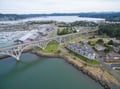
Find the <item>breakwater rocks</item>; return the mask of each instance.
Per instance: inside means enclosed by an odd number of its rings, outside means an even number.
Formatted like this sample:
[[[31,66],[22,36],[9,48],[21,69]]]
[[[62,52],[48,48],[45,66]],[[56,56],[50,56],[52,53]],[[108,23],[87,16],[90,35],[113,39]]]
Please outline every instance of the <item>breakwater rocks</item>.
[[[65,60],[66,62],[70,64],[74,67],[79,71],[80,71],[88,76],[94,80],[102,86],[105,88],[103,89],[111,89],[106,81],[101,80],[99,77],[100,76],[94,76],[90,71],[85,69],[83,65],[79,65],[75,62],[70,60],[72,59],[73,60],[72,58],[66,56],[55,54],[44,54],[39,52],[33,51],[32,52],[32,53],[37,55],[38,56],[49,57],[54,58],[52,57],[57,58],[61,58]],[[74,60],[75,60],[75,59],[74,58]]]
[[[82,72],[84,74],[85,74],[97,82],[106,89],[111,89],[108,85],[108,83],[107,82],[100,79],[98,78],[100,77],[95,76],[90,72],[83,67],[80,67],[75,64],[74,63],[67,60],[67,62],[77,69],[78,70]]]

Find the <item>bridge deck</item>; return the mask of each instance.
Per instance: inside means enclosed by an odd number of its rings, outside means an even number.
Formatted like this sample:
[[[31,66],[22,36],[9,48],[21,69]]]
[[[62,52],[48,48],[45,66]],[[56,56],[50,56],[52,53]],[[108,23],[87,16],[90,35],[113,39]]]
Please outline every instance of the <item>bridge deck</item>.
[[[20,46],[26,45],[33,44],[46,41],[49,40],[57,39],[71,36],[81,34],[92,32],[97,31],[95,30],[89,30],[91,31],[83,32],[85,31],[82,32],[69,34],[60,36],[56,36],[56,37],[49,38],[42,40],[34,41],[25,43],[17,44],[10,46],[8,46],[0,48],[0,51],[8,49],[10,49]]]

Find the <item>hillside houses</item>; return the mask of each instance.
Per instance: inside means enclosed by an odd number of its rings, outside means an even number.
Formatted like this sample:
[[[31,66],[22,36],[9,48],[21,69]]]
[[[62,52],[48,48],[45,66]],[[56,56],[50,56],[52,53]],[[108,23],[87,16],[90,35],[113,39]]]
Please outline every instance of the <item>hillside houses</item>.
[[[68,49],[72,51],[85,57],[92,60],[95,59],[96,54],[95,53],[91,48],[90,46],[86,45],[81,45],[78,43],[69,43],[67,46]]]
[[[106,55],[106,60],[120,60],[120,54],[118,53],[116,53],[112,51],[110,52]]]

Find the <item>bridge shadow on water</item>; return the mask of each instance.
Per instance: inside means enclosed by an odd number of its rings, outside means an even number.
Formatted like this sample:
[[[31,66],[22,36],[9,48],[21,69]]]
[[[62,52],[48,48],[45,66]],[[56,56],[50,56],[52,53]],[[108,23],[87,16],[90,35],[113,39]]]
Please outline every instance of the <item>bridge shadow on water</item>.
[[[12,69],[8,72],[3,75],[2,74],[2,79],[0,80],[4,80],[12,78],[14,76],[24,72],[25,71],[31,68],[35,65],[41,62],[41,63],[44,62],[44,59],[38,58],[34,60],[29,62],[25,62],[24,60],[16,61],[16,62]],[[47,59],[47,58],[46,57],[46,59]]]

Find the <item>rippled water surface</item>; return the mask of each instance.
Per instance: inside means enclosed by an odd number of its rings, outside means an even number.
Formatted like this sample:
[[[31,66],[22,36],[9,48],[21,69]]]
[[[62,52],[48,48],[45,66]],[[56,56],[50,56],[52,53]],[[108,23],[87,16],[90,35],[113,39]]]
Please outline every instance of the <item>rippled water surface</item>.
[[[74,68],[63,60],[64,59],[56,58],[47,58],[39,57],[35,55],[29,53],[26,53],[22,54],[20,62],[16,62],[16,60],[11,57],[1,60],[0,61],[0,89],[103,89],[103,87],[90,78]]]

